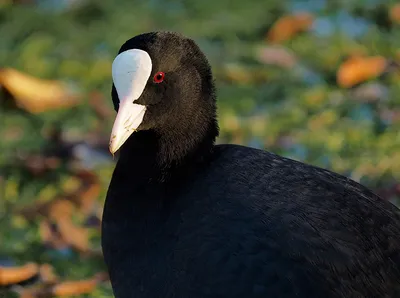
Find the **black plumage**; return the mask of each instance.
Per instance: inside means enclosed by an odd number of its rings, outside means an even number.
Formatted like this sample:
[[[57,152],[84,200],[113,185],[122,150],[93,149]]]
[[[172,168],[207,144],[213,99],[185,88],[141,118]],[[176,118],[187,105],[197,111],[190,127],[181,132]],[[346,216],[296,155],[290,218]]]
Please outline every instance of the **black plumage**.
[[[117,298],[138,297],[283,297],[325,297],[400,297],[400,213],[397,208],[354,181],[326,170],[301,163],[264,151],[237,145],[213,145],[219,129],[216,119],[215,89],[210,67],[205,57],[193,41],[174,33],[156,32],[139,35],[127,41],[121,48],[119,53],[132,49],[141,49],[149,54],[153,63],[151,75],[141,96],[136,102],[148,107],[142,123],[120,148],[120,154],[107,195],[103,217],[102,243],[105,260],[109,271],[114,293]],[[153,83],[152,78],[157,71],[165,71],[165,81],[160,84]],[[112,97],[117,111],[119,102],[118,95],[113,84]]]

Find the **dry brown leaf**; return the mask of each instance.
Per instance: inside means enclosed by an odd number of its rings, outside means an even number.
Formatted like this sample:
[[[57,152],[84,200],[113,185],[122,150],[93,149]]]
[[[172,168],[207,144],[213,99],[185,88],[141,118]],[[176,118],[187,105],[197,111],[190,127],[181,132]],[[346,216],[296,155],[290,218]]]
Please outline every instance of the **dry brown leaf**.
[[[52,267],[47,264],[41,265],[41,270],[50,271],[50,273],[45,273],[51,275],[50,281],[46,281],[46,279],[41,275],[42,281],[43,282],[26,288],[15,288],[14,291],[18,293],[20,298],[47,298],[63,296],[73,296],[90,293],[94,290],[96,286],[110,279],[106,272],[101,272],[95,275],[90,279],[75,281],[64,281],[62,282],[58,281],[58,277],[56,277],[52,271]]]
[[[80,193],[80,199],[78,203],[79,204],[79,208],[82,213],[86,215],[89,214],[92,209],[94,203],[96,199],[100,193],[101,188],[100,184],[90,184],[85,190]]]
[[[40,223],[39,230],[42,239],[45,244],[53,248],[57,249],[61,249],[66,247],[70,247],[75,249],[80,252],[85,253],[91,252],[89,249],[89,240],[88,229],[76,226],[69,217],[59,217],[61,218],[53,219],[54,223],[49,222],[51,221],[44,220]]]
[[[33,220],[39,216],[42,216],[56,221],[61,218],[70,218],[75,210],[79,210],[82,215],[89,215],[93,210],[93,205],[100,192],[101,187],[97,177],[96,177],[87,181],[81,181],[82,184],[73,192],[69,194],[65,194],[60,197],[57,197],[49,201],[43,202],[38,202],[30,206],[23,207],[15,213],[23,216],[28,220]],[[43,227],[43,235],[47,235],[45,223]]]
[[[93,291],[97,284],[96,280],[89,279],[91,280],[77,281],[66,281],[54,286],[53,291],[53,295],[58,296],[64,296],[77,295],[89,293]]]
[[[62,199],[58,200],[56,200],[51,203],[53,204],[50,204],[48,214],[48,218],[52,219],[53,220],[68,219],[71,217],[74,210],[74,206],[72,202]]]
[[[32,205],[24,207],[19,210],[15,211],[16,215],[20,215],[24,216],[27,220],[34,220],[37,216],[41,215],[43,216],[47,216],[50,205],[54,202],[48,201],[44,202],[38,202]]]
[[[57,218],[59,216],[64,217],[71,216],[73,211],[74,211],[74,207],[72,203],[68,200],[64,198],[57,198],[52,200],[44,202],[38,202],[30,206],[24,207],[15,213],[23,215],[27,220],[34,220],[37,216],[41,216],[53,218]]]
[[[81,212],[85,215],[89,214],[92,210],[93,205],[96,199],[99,195],[101,190],[101,186],[98,178],[96,174],[88,170],[80,169],[75,175],[75,177],[80,178],[81,184],[77,191],[73,194],[69,195],[69,199],[74,202]]]
[[[4,286],[8,285],[15,284],[31,279],[39,273],[39,267],[37,264],[33,263],[28,263],[24,265],[17,267],[4,267],[0,266],[0,286]]]
[[[390,11],[389,12],[390,19],[395,23],[400,24],[400,3],[398,3],[391,7]]]
[[[64,241],[72,247],[81,252],[88,252],[89,248],[89,237],[88,230],[84,228],[79,227],[73,224],[73,222],[69,219],[63,218],[58,221],[57,224],[58,231]]]
[[[94,202],[100,193],[101,187],[98,178],[96,174],[87,170],[80,170],[72,176],[78,181],[78,186],[68,193],[57,196],[49,201],[43,202],[37,202],[30,206],[24,207],[16,213],[23,215],[26,219],[31,220],[35,219],[39,215],[55,219],[59,217],[70,217],[75,209],[75,205],[86,216],[91,210]]]
[[[72,202],[65,200],[54,200],[49,206],[47,213],[46,220],[42,220],[39,226],[39,232],[44,243],[54,248],[59,249],[70,246],[82,251],[86,251],[88,246],[88,238],[86,230],[83,236],[80,228],[75,227],[71,220],[72,214],[75,209]]]
[[[370,79],[375,78],[379,76],[384,73],[388,65],[388,61],[384,57],[380,56],[372,56],[368,57],[356,56],[351,57],[341,64],[337,72],[337,81],[338,85],[345,88],[349,88],[360,83]]]
[[[288,40],[292,38],[299,33],[305,31],[309,29],[313,23],[315,17],[311,14],[306,12],[300,12],[298,13],[284,16],[277,20],[269,31],[267,35],[267,39],[269,42],[278,43]]]
[[[62,84],[61,82],[53,80],[42,80],[10,68],[3,69],[0,69],[0,86],[3,86],[13,97],[18,107],[19,107],[31,113],[40,113],[49,110],[74,106],[78,104],[78,96],[72,94],[67,87]]]
[[[54,286],[52,290],[52,294],[56,296],[78,295],[82,294],[86,294],[92,292],[98,284],[108,279],[108,275],[105,273],[100,273],[90,279],[78,281],[68,281],[62,282]]]

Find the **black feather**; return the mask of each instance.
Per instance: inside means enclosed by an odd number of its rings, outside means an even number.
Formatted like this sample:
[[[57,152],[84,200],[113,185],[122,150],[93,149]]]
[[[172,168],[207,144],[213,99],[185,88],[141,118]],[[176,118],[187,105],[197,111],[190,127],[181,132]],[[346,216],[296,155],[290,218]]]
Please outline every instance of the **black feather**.
[[[120,158],[115,169],[106,199],[103,219],[102,246],[116,298],[139,297],[231,297],[300,297],[305,298],[328,297],[397,297],[400,286],[400,212],[395,206],[383,200],[361,185],[340,175],[263,151],[236,145],[214,145],[218,130],[216,118],[215,90],[210,67],[205,57],[193,41],[174,33],[158,32],[139,35],[129,40],[122,46],[120,52],[134,48],[142,49],[148,52],[153,62],[152,75],[158,71],[166,72],[165,82],[155,85],[150,79],[139,101],[148,107],[143,123],[121,148]],[[113,87],[112,97],[117,110],[118,97]]]

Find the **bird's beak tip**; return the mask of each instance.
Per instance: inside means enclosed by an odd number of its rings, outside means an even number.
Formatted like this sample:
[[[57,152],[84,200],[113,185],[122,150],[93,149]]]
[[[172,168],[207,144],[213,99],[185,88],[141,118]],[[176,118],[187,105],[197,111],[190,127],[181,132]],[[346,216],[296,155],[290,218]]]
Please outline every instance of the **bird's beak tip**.
[[[115,156],[114,155],[116,151],[114,150],[110,147],[109,146],[109,151],[111,154],[111,155]]]
[[[117,147],[113,141],[114,140],[111,140],[109,146],[109,151],[114,158],[115,153],[119,150],[120,146]]]
[[[109,152],[114,156],[115,153],[118,149],[115,148],[114,140],[116,139],[116,135],[114,134],[113,133],[110,139],[109,146]]]

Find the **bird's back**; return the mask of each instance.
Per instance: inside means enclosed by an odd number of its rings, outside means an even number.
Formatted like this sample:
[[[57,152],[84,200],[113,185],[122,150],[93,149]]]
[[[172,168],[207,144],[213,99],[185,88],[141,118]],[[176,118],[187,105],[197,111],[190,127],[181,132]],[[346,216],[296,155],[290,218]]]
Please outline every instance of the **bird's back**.
[[[316,290],[320,288],[324,296],[329,296],[328,292],[336,293],[337,297],[395,297],[393,292],[397,288],[400,297],[400,211],[392,204],[380,198],[363,186],[347,178],[323,169],[301,163],[264,151],[236,145],[222,145],[216,147],[216,158],[205,178],[197,181],[203,181],[204,185],[193,189],[204,189],[208,186],[208,192],[212,194],[213,205],[217,205],[216,196],[220,201],[220,214],[226,213],[232,226],[231,231],[240,229],[247,222],[251,222],[241,236],[249,242],[243,247],[258,247],[260,255],[268,255],[275,251],[275,260],[264,260],[264,275],[279,271],[281,277],[286,276],[287,281],[294,282],[299,286]],[[320,279],[321,287],[315,286]],[[211,218],[218,218],[215,214]]]

